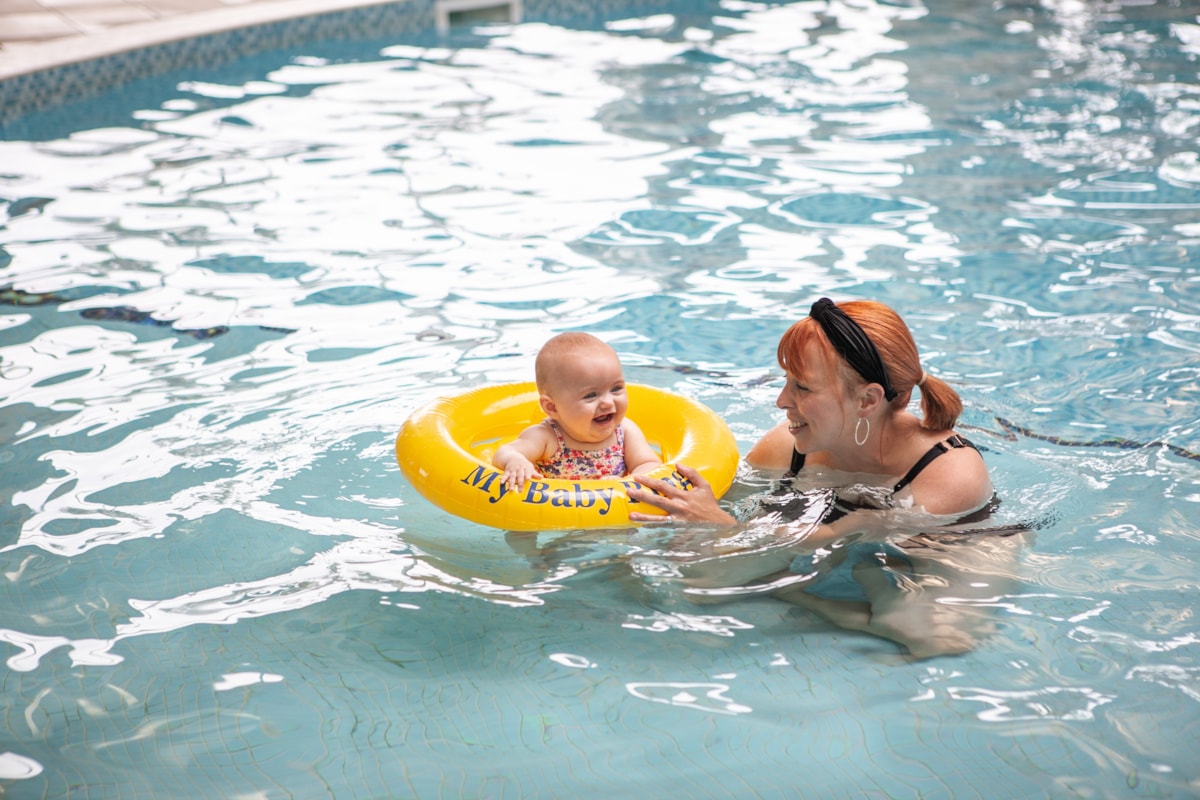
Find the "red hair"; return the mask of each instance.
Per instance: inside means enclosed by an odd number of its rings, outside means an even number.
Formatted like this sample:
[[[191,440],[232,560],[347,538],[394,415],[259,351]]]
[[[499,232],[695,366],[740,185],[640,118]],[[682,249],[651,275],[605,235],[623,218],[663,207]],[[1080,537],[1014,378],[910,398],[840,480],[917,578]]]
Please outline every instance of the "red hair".
[[[901,410],[908,405],[913,390],[924,375],[925,379],[921,387],[922,428],[939,431],[952,429],[962,411],[962,401],[956,391],[943,381],[923,372],[916,344],[906,324],[894,310],[879,302],[860,300],[836,304],[840,309],[864,331],[878,352],[897,395],[890,404],[895,412]],[[837,352],[816,320],[806,317],[794,323],[785,333],[778,344],[777,358],[781,367],[792,374],[803,375],[805,370],[804,358],[806,349],[811,345],[826,364],[835,366],[846,388],[851,389],[864,384],[864,379]]]

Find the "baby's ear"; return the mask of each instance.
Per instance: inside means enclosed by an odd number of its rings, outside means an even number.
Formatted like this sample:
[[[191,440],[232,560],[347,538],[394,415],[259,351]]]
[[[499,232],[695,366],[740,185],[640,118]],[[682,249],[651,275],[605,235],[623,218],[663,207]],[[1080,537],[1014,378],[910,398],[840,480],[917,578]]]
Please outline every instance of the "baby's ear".
[[[553,417],[556,413],[556,406],[552,398],[547,395],[543,394],[539,396],[539,404],[543,412],[548,416]]]

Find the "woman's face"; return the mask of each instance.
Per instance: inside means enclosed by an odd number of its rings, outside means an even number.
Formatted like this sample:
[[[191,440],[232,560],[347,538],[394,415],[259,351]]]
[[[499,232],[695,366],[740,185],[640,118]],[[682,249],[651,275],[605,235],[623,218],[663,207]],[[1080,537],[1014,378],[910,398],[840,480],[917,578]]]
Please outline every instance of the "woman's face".
[[[786,412],[790,431],[796,442],[796,449],[803,453],[826,451],[852,438],[852,428],[857,419],[850,406],[840,374],[834,366],[819,355],[814,345],[809,344],[805,349],[803,362],[797,366],[798,372],[787,371],[785,384],[775,404]]]

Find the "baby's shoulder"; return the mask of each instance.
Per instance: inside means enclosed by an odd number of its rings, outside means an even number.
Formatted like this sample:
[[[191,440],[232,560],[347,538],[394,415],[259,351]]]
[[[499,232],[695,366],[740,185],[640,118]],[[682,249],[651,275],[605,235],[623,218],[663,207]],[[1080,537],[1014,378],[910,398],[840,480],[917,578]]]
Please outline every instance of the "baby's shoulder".
[[[560,438],[548,418],[539,422],[530,425],[521,431],[518,438],[530,442],[536,442],[542,445],[546,449],[552,451],[557,448]]]

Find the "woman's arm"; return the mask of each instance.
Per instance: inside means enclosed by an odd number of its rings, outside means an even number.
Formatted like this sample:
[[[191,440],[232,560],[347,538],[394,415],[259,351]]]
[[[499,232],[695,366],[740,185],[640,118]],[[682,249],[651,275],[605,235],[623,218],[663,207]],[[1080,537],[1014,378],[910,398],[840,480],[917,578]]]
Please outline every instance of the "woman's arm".
[[[763,518],[742,523],[719,507],[710,486],[698,472],[684,465],[676,464],[674,468],[695,486],[690,492],[662,481],[637,477],[637,481],[649,489],[628,489],[631,497],[667,511],[670,516],[630,513],[631,520],[646,522],[686,522],[708,524],[707,533],[695,526],[686,527],[672,539],[668,551],[677,547],[687,556],[671,564],[694,602],[711,602],[726,599],[730,588],[754,584],[786,570],[797,555],[814,552],[843,534],[840,530],[820,522],[821,512],[795,520]]]
[[[661,481],[638,480],[647,489],[632,489],[629,493],[630,497],[666,511],[671,521],[710,523],[724,525],[734,525],[738,521],[720,507],[710,485],[697,471],[681,464],[676,464],[676,469],[694,485],[692,491],[685,491]],[[785,420],[769,430],[753,445],[745,458],[746,464],[757,469],[782,472],[790,468],[794,446],[794,439]],[[657,515],[631,513],[630,520],[644,522],[662,522],[663,518]]]
[[[720,507],[710,484],[698,471],[685,465],[675,464],[676,470],[694,486],[689,492],[660,479],[653,479],[640,475],[634,476],[636,481],[644,488],[628,488],[628,494],[632,499],[658,508],[668,513],[667,521],[676,522],[695,522],[734,525],[738,521]],[[665,519],[659,515],[630,512],[630,520],[641,522],[661,522]]]

